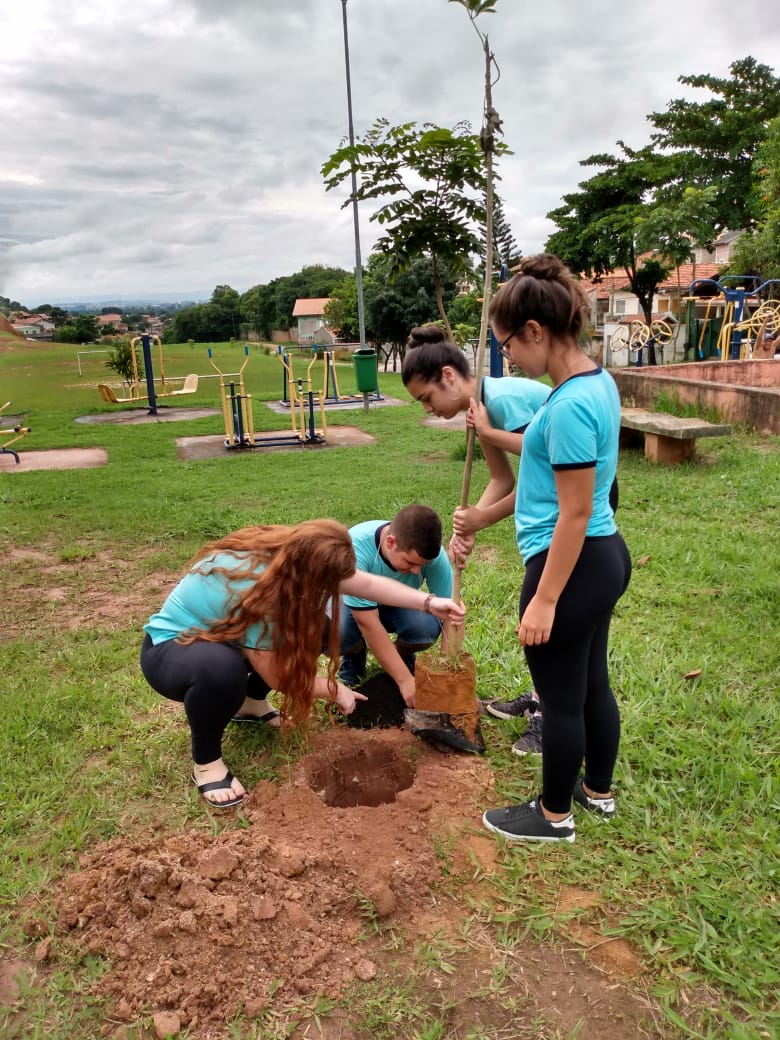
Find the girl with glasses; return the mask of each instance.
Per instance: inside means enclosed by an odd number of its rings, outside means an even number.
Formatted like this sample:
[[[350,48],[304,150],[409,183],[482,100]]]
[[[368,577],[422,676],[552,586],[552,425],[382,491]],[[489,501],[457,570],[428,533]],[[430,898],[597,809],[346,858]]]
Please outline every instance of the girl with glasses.
[[[535,685],[545,707],[541,793],[526,803],[485,812],[483,825],[512,841],[575,841],[571,801],[605,819],[615,814],[611,785],[620,737],[619,710],[610,685],[607,662],[609,628],[615,605],[627,587],[631,572],[630,555],[616,527],[609,494],[615,480],[620,424],[620,398],[613,378],[579,348],[586,318],[585,298],[579,284],[557,256],[543,254],[522,260],[519,273],[499,289],[489,309],[493,331],[516,365],[534,379],[547,374],[554,386],[544,406],[533,416],[524,433],[515,510],[516,536],[526,571],[520,595],[518,635]]]

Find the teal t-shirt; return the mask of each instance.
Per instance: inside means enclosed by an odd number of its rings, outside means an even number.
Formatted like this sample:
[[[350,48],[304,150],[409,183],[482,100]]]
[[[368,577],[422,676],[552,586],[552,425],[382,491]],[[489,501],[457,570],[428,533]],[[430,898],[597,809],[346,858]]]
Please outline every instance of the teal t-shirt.
[[[516,538],[524,563],[549,547],[559,514],[555,477],[555,470],[596,467],[593,510],[586,531],[586,537],[608,536],[616,531],[613,511],[609,503],[609,493],[616,474],[620,425],[620,398],[614,379],[600,368],[570,378],[551,392],[545,405],[537,413],[525,431],[517,487],[515,515]]]
[[[418,590],[424,582],[431,593],[439,597],[451,597],[453,581],[452,568],[445,551],[441,548],[436,558],[422,567],[419,574],[398,572],[383,559],[379,548],[380,532],[390,522],[384,520],[363,522],[352,527],[349,531],[355,552],[357,569],[368,573],[390,578]],[[343,598],[344,604],[351,609],[363,610],[374,609],[379,605],[374,602],[346,594]]]
[[[158,612],[152,616],[144,627],[155,645],[173,639],[193,629],[206,631],[216,622],[223,621],[241,593],[252,583],[252,576],[245,573],[233,579],[231,573],[246,567],[246,553],[220,552],[199,561],[171,592]],[[259,622],[248,629],[241,645],[251,649],[272,649],[272,627],[270,623]],[[261,565],[252,574],[258,577],[265,568]],[[226,569],[226,573],[212,571],[214,566]]]
[[[534,416],[547,400],[551,391],[550,386],[524,377],[503,376],[505,377],[485,377],[482,382],[482,399],[492,426],[505,431],[515,433],[524,431]]]

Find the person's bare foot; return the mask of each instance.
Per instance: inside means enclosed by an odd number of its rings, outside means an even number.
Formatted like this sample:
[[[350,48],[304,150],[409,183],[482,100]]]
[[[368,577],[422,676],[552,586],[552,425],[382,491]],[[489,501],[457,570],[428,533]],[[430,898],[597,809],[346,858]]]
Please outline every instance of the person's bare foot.
[[[241,782],[234,777],[227,768],[224,762],[221,758],[210,763],[202,764],[193,764],[192,779],[207,802],[212,805],[225,808],[239,804],[246,792]]]

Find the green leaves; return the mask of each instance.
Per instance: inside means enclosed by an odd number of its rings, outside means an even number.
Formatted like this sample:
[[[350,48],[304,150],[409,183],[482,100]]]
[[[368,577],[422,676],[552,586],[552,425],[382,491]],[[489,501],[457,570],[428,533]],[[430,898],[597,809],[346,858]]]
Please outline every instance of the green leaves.
[[[498,0],[447,0],[451,3],[457,3],[466,9],[472,19],[482,14],[495,13],[495,7]]]
[[[486,188],[486,178],[479,136],[472,133],[468,122],[459,122],[451,129],[427,123],[420,127],[414,122],[393,126],[384,118],[379,118],[363,137],[352,146],[341,146],[321,167],[327,190],[333,190],[355,174],[356,190],[344,202],[376,200],[378,204],[370,219],[380,225],[385,232],[376,246],[389,260],[388,274],[391,278],[407,269],[411,258],[425,256],[432,264],[435,282],[439,282],[439,268],[443,263],[453,271],[464,271],[471,255],[479,251],[478,229],[485,221],[484,199]],[[437,284],[436,293],[442,310],[441,287]],[[496,145],[496,152],[505,151],[505,146]]]

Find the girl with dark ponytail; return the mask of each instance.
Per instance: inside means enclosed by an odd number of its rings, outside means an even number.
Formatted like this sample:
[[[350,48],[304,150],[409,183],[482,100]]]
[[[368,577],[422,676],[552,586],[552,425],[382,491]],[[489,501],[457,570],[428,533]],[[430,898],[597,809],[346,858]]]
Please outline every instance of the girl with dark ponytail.
[[[458,533],[450,543],[450,554],[456,564],[462,568],[474,544],[476,532],[512,514],[514,501],[515,465],[507,455],[520,455],[525,428],[547,399],[550,389],[548,385],[524,378],[483,378],[481,400],[476,402],[476,379],[462,350],[446,337],[440,326],[432,324],[411,329],[402,368],[402,379],[407,390],[428,412],[449,420],[461,412],[467,412],[467,425],[475,429],[490,473],[490,481],[476,505],[462,510]]]
[[[615,478],[620,424],[620,398],[613,378],[582,351],[579,345],[585,322],[585,302],[581,287],[561,261],[550,253],[523,259],[519,273],[499,289],[489,309],[493,332],[516,366],[533,379],[549,375],[553,392],[525,429],[515,508],[516,539],[526,568],[520,596],[518,636],[545,711],[541,794],[527,803],[489,811],[483,815],[483,825],[510,840],[575,841],[571,801],[605,819],[614,815],[615,806],[611,788],[620,735],[619,710],[610,686],[607,664],[608,633],[614,607],[628,585],[631,571],[630,555],[617,529],[609,496]]]
[[[433,324],[411,329],[402,369],[402,378],[409,392],[427,411],[447,419],[465,411],[468,425],[475,429],[490,473],[489,482],[476,504],[457,509],[453,520],[455,531],[449,545],[450,557],[457,566],[464,568],[475,543],[475,533],[513,515],[516,463],[513,457],[521,454],[524,431],[537,411],[543,406],[550,392],[548,385],[521,377],[483,378],[481,388],[481,401],[476,401],[476,380],[461,349],[447,339],[439,326]],[[485,701],[485,710],[496,718],[504,720],[528,717],[527,729],[513,745],[512,751],[520,756],[541,753],[542,711],[537,694],[531,690],[509,700]]]

